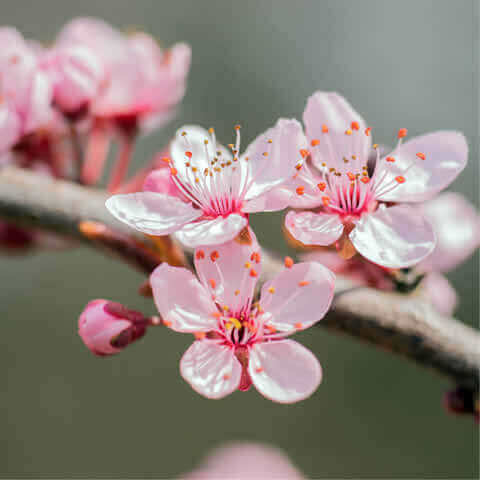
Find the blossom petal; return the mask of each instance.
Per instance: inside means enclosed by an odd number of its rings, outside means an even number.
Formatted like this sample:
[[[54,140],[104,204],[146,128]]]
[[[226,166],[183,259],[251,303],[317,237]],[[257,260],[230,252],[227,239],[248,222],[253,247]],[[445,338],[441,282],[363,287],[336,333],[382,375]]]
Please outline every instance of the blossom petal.
[[[349,236],[356,250],[370,261],[388,268],[405,268],[417,264],[432,252],[435,246],[435,235],[431,226],[417,210],[406,205],[399,205],[389,208],[381,207],[375,212],[364,216],[359,220]]]
[[[232,313],[240,310],[251,303],[257,279],[261,272],[260,249],[253,231],[249,229],[248,237],[251,243],[242,240],[242,243],[235,239],[220,245],[195,250],[195,268],[200,279],[205,286],[210,289],[218,302],[229,307]]]
[[[234,355],[233,350],[228,347],[209,340],[200,340],[193,343],[185,353],[182,358],[180,364],[180,371],[182,376],[192,387],[196,392],[210,399],[220,399],[230,394],[237,389],[240,382],[242,367]]]
[[[480,216],[474,207],[466,198],[459,194],[447,192],[419,206],[421,212],[432,225],[436,235],[437,243],[434,252],[418,265],[418,269],[424,272],[433,271],[446,272],[451,270],[468,258],[480,246]]]
[[[297,240],[306,245],[329,245],[336,241],[341,235],[343,231],[343,225],[339,219],[338,215],[308,212],[302,212],[298,213],[290,210],[285,219],[285,226],[292,236]]]
[[[193,248],[209,245],[218,245],[231,240],[236,237],[239,232],[248,224],[248,220],[243,216],[236,214],[232,214],[225,218],[220,217],[210,220],[202,220],[185,225],[176,235],[179,241],[188,247]]]
[[[265,343],[258,343],[253,346],[250,351],[248,370],[253,383],[259,392],[267,398],[280,403],[293,403],[309,397],[318,387],[322,378],[322,372],[320,364],[312,352],[293,340],[282,340]]]
[[[302,127],[298,121],[291,119],[279,119],[274,127],[257,137],[248,147],[240,162],[245,162],[245,158],[248,157],[248,165],[250,169],[250,177],[253,181],[246,194],[246,200],[252,199],[284,183],[296,173],[295,166],[302,161],[300,150],[306,147],[306,142]]]
[[[365,121],[342,96],[334,92],[326,92],[318,91],[309,98],[303,115],[307,138],[310,144],[314,141],[320,142],[310,149],[314,163],[318,166],[323,162],[327,163],[329,167],[334,167],[342,171],[346,170],[342,158],[350,159],[353,154],[362,159],[367,159],[371,144],[371,136],[365,134]],[[345,135],[347,130],[351,131],[351,135]],[[352,122],[357,128],[352,128]]]
[[[438,131],[414,138],[401,146],[398,150],[389,154],[395,158],[395,162],[387,164],[384,160],[380,161],[378,174],[382,174],[387,169],[387,174],[382,183],[392,181],[397,176],[404,176],[407,181],[398,185],[388,193],[378,196],[379,200],[391,202],[420,202],[430,198],[450,184],[466,166],[468,155],[468,146],[464,135],[459,132],[451,131]],[[425,154],[425,160],[418,159],[417,153]],[[406,174],[404,170],[413,164]]]
[[[261,291],[260,305],[267,315],[271,315],[269,322],[277,331],[290,333],[310,327],[324,316],[329,308],[333,297],[335,277],[331,271],[319,263],[313,262],[297,263],[290,268],[286,268],[275,277],[264,284]]]
[[[140,231],[152,235],[166,235],[174,232],[178,230],[184,225],[196,219],[202,215],[201,211],[192,207],[192,205],[172,196],[154,192],[136,192],[138,193],[114,195],[106,201],[106,206],[110,212],[119,220]]]
[[[421,283],[422,292],[421,292],[422,296],[426,298],[438,312],[444,315],[449,316],[453,315],[458,301],[456,291],[445,276],[440,273],[432,272],[425,276]]]
[[[170,196],[177,197],[184,201],[188,201],[186,197],[181,192],[178,188],[174,181],[172,180],[172,176],[168,168],[161,168],[152,171],[146,178],[143,185],[143,190],[148,191],[166,194]]]
[[[246,213],[265,212],[279,211],[285,209],[291,203],[292,193],[289,189],[281,187],[276,187],[246,202],[242,207],[242,212]]]
[[[216,327],[217,321],[212,315],[217,309],[208,291],[196,278],[190,271],[184,268],[176,267],[163,263],[154,270],[150,277],[150,281],[156,306],[164,322],[174,330],[181,332],[187,332],[210,331]]]

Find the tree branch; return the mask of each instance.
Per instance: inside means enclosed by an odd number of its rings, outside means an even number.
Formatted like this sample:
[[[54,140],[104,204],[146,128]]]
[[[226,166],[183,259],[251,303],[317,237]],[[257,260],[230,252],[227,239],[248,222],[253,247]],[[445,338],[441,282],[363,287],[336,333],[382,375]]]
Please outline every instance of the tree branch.
[[[338,332],[343,332],[399,354],[425,366],[430,367],[468,388],[478,390],[480,362],[480,333],[455,319],[442,316],[417,296],[388,293],[362,287],[352,288],[347,279],[337,276],[337,293],[332,309],[319,325]],[[21,225],[45,229],[83,241],[96,248],[106,249],[148,274],[156,264],[165,261],[178,265],[187,265],[184,254],[174,241],[166,237],[150,238],[135,234],[113,218],[103,206],[107,194],[101,191],[63,181],[55,180],[13,167],[5,167],[0,172],[0,216]],[[264,277],[269,277],[284,268],[282,261],[264,251]]]

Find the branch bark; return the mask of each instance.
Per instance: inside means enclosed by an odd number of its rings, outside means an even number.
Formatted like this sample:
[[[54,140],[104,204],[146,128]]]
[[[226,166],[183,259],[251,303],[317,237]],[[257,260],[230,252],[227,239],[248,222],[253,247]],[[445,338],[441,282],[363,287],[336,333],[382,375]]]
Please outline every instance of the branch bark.
[[[442,316],[417,296],[388,293],[362,287],[352,288],[347,279],[337,276],[337,293],[332,309],[319,325],[334,331],[345,333],[401,355],[433,369],[450,378],[457,383],[478,391],[480,362],[480,333],[455,319]],[[161,237],[153,239],[135,234],[111,216],[103,206],[107,196],[105,192],[63,181],[55,180],[13,167],[5,167],[0,172],[0,217],[24,226],[46,229],[87,243],[96,248],[106,249],[148,274],[156,264],[165,261],[178,265],[187,265],[186,258],[179,247],[171,238]],[[283,268],[283,262],[268,252],[263,252],[264,276],[269,277]]]

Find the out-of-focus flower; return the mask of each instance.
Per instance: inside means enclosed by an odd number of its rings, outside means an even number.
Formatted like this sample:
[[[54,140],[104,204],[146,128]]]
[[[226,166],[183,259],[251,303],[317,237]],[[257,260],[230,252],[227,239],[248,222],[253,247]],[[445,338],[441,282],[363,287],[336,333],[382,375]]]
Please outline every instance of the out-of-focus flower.
[[[232,239],[248,225],[248,213],[280,210],[286,207],[289,196],[278,195],[276,189],[292,176],[301,159],[298,147],[294,140],[301,128],[295,120],[280,120],[276,126],[257,138],[247,149],[244,155],[240,156],[240,127],[236,126],[237,136],[235,145],[229,145],[232,153],[217,142],[212,128],[208,131],[196,126],[186,126],[180,129],[171,145],[171,158],[164,159],[170,164],[169,177],[162,172],[155,181],[156,187],[147,187],[155,190],[126,195],[117,195],[108,199],[106,205],[113,215],[134,228],[150,235],[164,235],[176,232],[181,242],[190,247],[221,244]],[[182,195],[175,195],[177,191]]]
[[[415,138],[403,144],[407,131],[404,127],[398,131],[398,144],[391,153],[381,158],[378,152],[374,165],[369,165],[368,160],[371,149],[371,130],[360,116],[343,97],[335,93],[317,92],[308,100],[304,115],[308,148],[302,152],[307,161],[290,184],[292,195],[291,206],[298,208],[316,208],[316,211],[291,212],[286,216],[285,225],[294,238],[307,245],[334,245],[344,258],[350,258],[358,252],[372,262],[390,268],[404,268],[419,263],[432,252],[435,245],[435,236],[431,227],[418,210],[406,204],[428,200],[451,183],[466,165],[468,149],[463,134],[452,131],[439,131]]]
[[[95,183],[101,174],[108,150],[108,143],[112,126],[119,136],[121,146],[108,189],[113,192],[120,188],[127,171],[133,147],[133,139],[139,129],[147,130],[158,126],[167,120],[185,93],[186,81],[190,65],[191,51],[188,45],[180,43],[167,50],[162,50],[153,38],[143,33],[125,35],[101,20],[90,18],[78,18],[67,24],[57,37],[56,48],[60,55],[61,78],[65,81],[62,88],[58,87],[57,91],[62,94],[75,93],[71,107],[81,108],[83,102],[87,101],[92,121],[90,139],[82,174],[83,181],[88,184]]]
[[[468,414],[473,415],[476,423],[478,424],[480,419],[480,404],[478,392],[465,387],[460,386],[446,393],[443,401],[445,409],[450,413],[455,414]]]
[[[0,43],[2,47],[0,53],[0,156],[4,156],[11,149],[21,142],[23,138],[34,133],[41,128],[46,128],[52,119],[51,101],[52,97],[52,89],[47,75],[39,67],[39,57],[37,49],[28,44],[20,33],[12,27],[0,27]]]
[[[84,343],[91,352],[99,356],[106,356],[118,353],[128,345],[142,337],[145,333],[149,321],[140,313],[130,310],[118,303],[100,299],[89,302],[80,316],[78,324],[78,332]]]
[[[250,443],[233,443],[216,449],[206,457],[200,466],[188,474],[180,477],[184,480],[218,479],[227,480],[300,480],[305,478],[292,464],[284,453],[276,448],[260,444]]]
[[[187,269],[161,264],[152,274],[150,280],[156,305],[165,325],[176,331],[195,334],[197,339],[183,355],[180,365],[181,374],[194,390],[206,397],[216,399],[224,397],[237,389],[246,390],[253,384],[260,393],[271,400],[282,403],[293,403],[309,397],[319,385],[322,375],[320,364],[312,353],[295,341],[285,339],[289,335],[312,326],[327,312],[333,297],[334,275],[327,269],[318,263],[301,263],[287,267],[273,279],[263,285],[259,301],[253,303],[254,290],[261,267],[260,249],[251,230],[244,238],[243,244],[235,240],[216,247],[195,250],[195,265],[199,280]]]

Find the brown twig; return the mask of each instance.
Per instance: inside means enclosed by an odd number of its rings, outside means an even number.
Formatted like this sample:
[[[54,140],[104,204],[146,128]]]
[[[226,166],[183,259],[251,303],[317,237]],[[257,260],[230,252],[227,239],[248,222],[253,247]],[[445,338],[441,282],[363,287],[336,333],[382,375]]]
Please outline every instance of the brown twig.
[[[418,297],[382,292],[368,288],[359,288],[347,290],[350,285],[346,279],[337,277],[337,291],[343,293],[337,296],[330,312],[319,325],[338,332],[347,333],[432,368],[468,388],[477,389],[479,384],[478,376],[480,365],[480,333],[455,319],[442,316]],[[147,273],[161,260],[178,265],[186,264],[185,255],[172,240],[160,237],[153,240],[143,236],[137,236],[109,215],[103,204],[107,196],[104,192],[62,181],[56,181],[13,167],[6,167],[0,171],[0,216],[16,223],[46,229],[84,241],[96,248],[107,249]],[[264,251],[264,276],[269,277],[283,268],[283,262]]]

